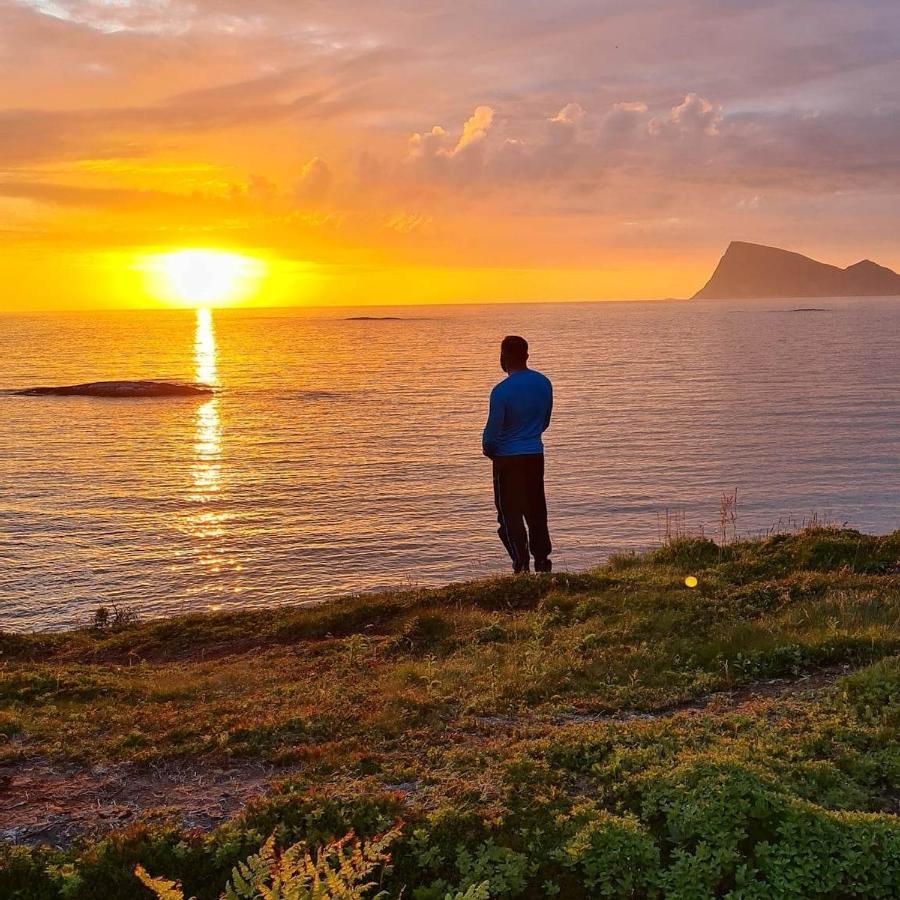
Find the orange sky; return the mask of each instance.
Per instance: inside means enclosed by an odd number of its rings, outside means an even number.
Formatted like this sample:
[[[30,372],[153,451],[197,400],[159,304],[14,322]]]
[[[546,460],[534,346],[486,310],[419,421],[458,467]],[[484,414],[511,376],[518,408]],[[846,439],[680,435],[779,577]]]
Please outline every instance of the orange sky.
[[[731,238],[776,244],[846,266],[864,255],[897,269],[900,216],[900,6],[891,0],[802,0],[789,4],[707,0],[583,0],[474,2],[325,0],[8,0],[0,9],[0,260],[5,279],[0,310],[154,305],[174,302],[150,286],[139,265],[147,255],[187,248],[228,249],[265,260],[270,272],[242,302],[261,305],[663,297],[689,295],[702,285]]]

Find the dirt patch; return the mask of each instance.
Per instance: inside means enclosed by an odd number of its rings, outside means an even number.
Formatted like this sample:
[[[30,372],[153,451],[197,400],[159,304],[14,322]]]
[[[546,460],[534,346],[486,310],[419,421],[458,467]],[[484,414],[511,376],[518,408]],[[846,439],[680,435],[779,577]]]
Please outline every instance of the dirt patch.
[[[149,765],[115,765],[87,767],[38,757],[15,760],[0,767],[0,840],[16,843],[66,846],[81,834],[123,826],[153,809],[166,809],[188,828],[211,829],[238,811],[252,798],[265,794],[272,782],[289,774],[288,770],[257,762],[241,762],[217,765],[178,760]]]
[[[624,709],[611,713],[576,712],[559,718],[560,724],[565,722],[620,721],[630,722],[636,719],[659,719],[679,713],[714,713],[718,715],[739,710],[766,700],[775,700],[786,695],[796,696],[821,690],[833,684],[838,679],[855,671],[851,665],[844,665],[818,671],[808,675],[801,675],[795,678],[772,678],[741,686],[729,691],[718,691],[700,698],[649,712],[635,709]]]
[[[615,710],[594,710],[581,708],[556,714],[547,720],[517,715],[491,715],[474,717],[475,724],[483,729],[508,728],[538,724],[568,725],[587,724],[593,722],[626,722],[640,720],[652,721],[680,714],[701,714],[705,713],[724,714],[748,707],[763,701],[776,699],[788,695],[801,695],[814,692],[830,686],[839,678],[856,670],[851,665],[843,665],[792,678],[779,678],[749,683],[729,690],[712,693],[696,699],[651,710],[623,708]]]
[[[166,810],[186,827],[210,830],[242,809],[250,800],[266,794],[273,783],[291,775],[296,769],[277,767],[257,761],[207,762],[172,760],[146,765],[128,764],[86,766],[38,757],[21,757],[0,766],[0,840],[14,843],[65,846],[82,834],[101,832],[123,826],[153,810]],[[544,718],[537,716],[482,716],[475,719],[477,731],[512,730],[576,725],[607,721],[653,720],[678,715],[725,714],[787,696],[806,696],[829,686],[853,669],[843,665],[793,679],[771,679],[712,694],[694,701],[652,711],[624,709],[613,712],[577,710]],[[385,787],[410,796],[421,788],[412,782]]]
[[[716,692],[694,700],[650,711],[623,709],[612,712],[577,711],[560,716],[553,720],[560,724],[599,721],[625,721],[658,719],[681,713],[705,713],[724,714],[754,705],[762,701],[777,699],[786,695],[802,695],[829,687],[839,678],[855,670],[849,665],[842,665],[791,679],[785,678],[769,679],[740,686],[731,690]]]

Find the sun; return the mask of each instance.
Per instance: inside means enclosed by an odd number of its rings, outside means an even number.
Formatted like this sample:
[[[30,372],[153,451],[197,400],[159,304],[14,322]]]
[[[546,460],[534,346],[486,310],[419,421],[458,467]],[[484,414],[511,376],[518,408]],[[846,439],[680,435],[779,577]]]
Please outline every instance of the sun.
[[[206,249],[187,248],[171,252],[150,254],[142,258],[139,266],[145,273],[149,291],[164,302],[181,305],[198,306],[228,305],[239,302],[252,294],[266,273],[266,264],[260,259],[226,251]]]

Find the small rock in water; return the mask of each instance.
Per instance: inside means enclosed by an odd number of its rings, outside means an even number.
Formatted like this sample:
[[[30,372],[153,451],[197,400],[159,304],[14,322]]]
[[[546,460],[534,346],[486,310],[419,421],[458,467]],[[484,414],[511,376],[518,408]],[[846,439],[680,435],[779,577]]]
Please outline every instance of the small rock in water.
[[[37,387],[14,391],[19,396],[80,396],[110,398],[147,398],[208,396],[214,393],[212,388],[204,384],[164,381],[139,380],[135,381],[106,381],[64,386]]]

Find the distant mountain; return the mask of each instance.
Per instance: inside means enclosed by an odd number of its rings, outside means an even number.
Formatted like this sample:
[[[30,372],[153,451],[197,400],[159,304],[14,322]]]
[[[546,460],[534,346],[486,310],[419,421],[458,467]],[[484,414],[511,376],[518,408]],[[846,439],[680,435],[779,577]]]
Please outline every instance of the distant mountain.
[[[729,299],[813,297],[881,296],[900,295],[900,275],[869,260],[863,260],[844,269],[817,261],[797,253],[763,245],[734,241],[728,247],[706,285],[692,299]]]

